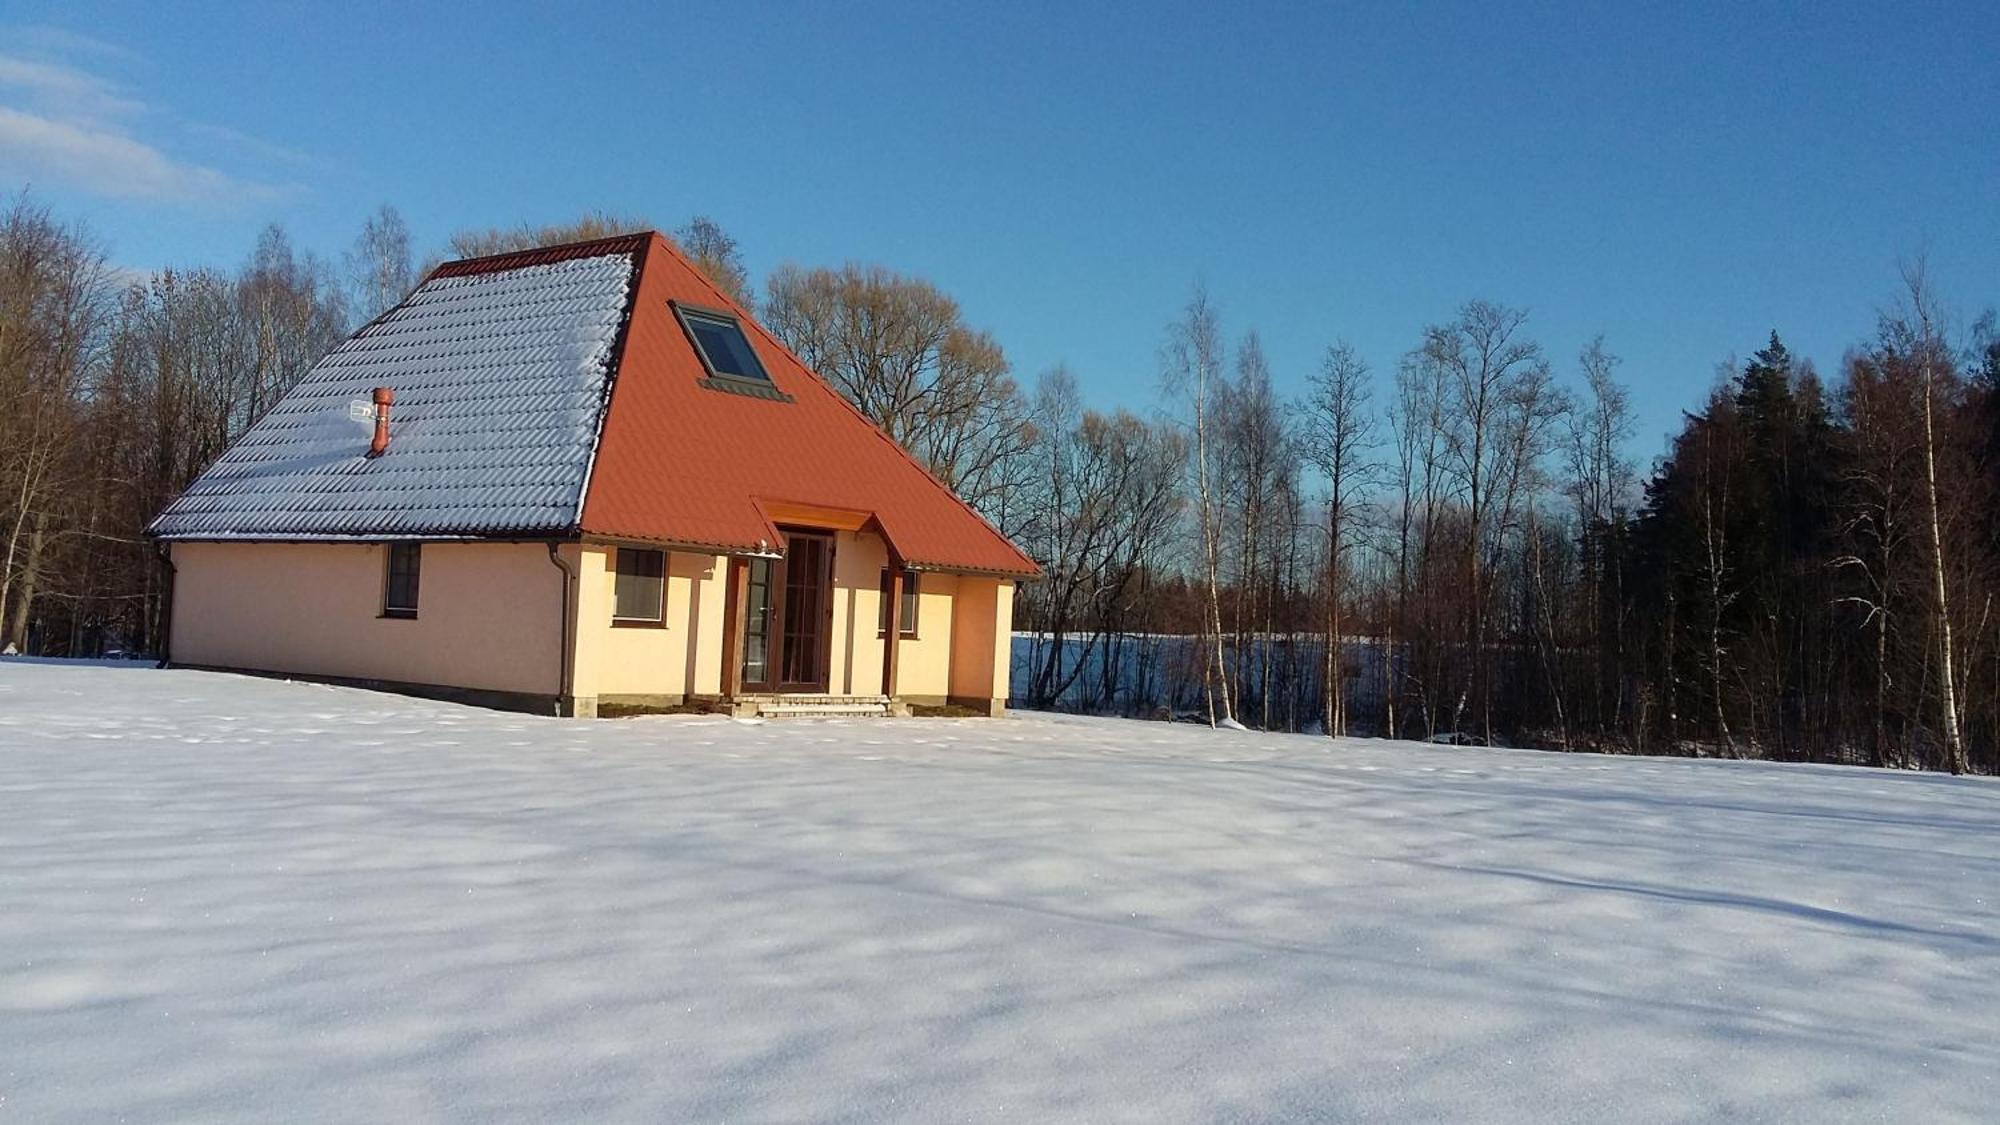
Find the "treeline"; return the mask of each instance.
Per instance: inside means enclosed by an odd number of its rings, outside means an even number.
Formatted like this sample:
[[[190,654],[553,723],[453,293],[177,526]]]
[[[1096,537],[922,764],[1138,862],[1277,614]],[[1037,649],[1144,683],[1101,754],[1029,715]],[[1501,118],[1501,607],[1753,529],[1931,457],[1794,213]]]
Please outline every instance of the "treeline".
[[[2000,347],[1990,319],[1954,327],[1919,271],[1826,381],[1778,340],[1724,371],[1646,476],[1627,455],[1634,425],[1617,358],[1601,338],[1559,361],[1533,338],[1525,312],[1478,300],[1420,331],[1384,371],[1336,341],[1295,400],[1280,394],[1256,334],[1228,337],[1216,306],[1198,291],[1164,336],[1152,409],[1091,410],[1068,370],[1019,386],[1001,345],[934,284],[875,266],[779,267],[755,291],[732,237],[699,218],[673,235],[716,283],[1041,563],[1047,577],[1020,590],[1015,626],[1033,636],[1013,683],[1017,703],[1289,729],[1624,752],[1703,754],[1993,771],[2000,766],[2000,626],[1991,611],[2000,547]],[[165,565],[140,531],[148,520],[346,332],[404,296],[419,275],[406,227],[390,207],[371,217],[338,263],[298,250],[273,226],[240,265],[116,277],[89,234],[22,199],[0,227],[0,591],[0,640],[20,651],[81,655],[157,648]],[[645,220],[598,214],[558,226],[462,231],[425,262],[649,228]]]
[[[1773,336],[1747,362],[1729,364],[1644,480],[1624,453],[1634,423],[1617,356],[1595,339],[1559,371],[1517,310],[1478,300],[1424,330],[1381,381],[1349,345],[1330,346],[1301,400],[1278,397],[1255,334],[1227,349],[1214,307],[1199,293],[1171,329],[1161,357],[1166,413],[1152,421],[1080,410],[1068,375],[1045,378],[1037,398],[1035,464],[1010,527],[1048,568],[1048,580],[1024,591],[1017,624],[1035,635],[1015,692],[1029,705],[1193,716],[1220,723],[1568,749],[1762,758],[1994,772],[2000,763],[2000,625],[1993,608],[2000,560],[2000,344],[1990,315],[1956,335],[1919,268],[1906,274],[1897,304],[1850,350],[1831,385]]]
[[[267,229],[238,269],[164,270],[141,279],[116,275],[88,233],[21,199],[0,218],[0,491],[0,647],[16,651],[95,655],[108,651],[150,652],[160,632],[164,561],[140,533],[146,523],[348,330],[348,304],[327,263],[295,250],[280,228]]]

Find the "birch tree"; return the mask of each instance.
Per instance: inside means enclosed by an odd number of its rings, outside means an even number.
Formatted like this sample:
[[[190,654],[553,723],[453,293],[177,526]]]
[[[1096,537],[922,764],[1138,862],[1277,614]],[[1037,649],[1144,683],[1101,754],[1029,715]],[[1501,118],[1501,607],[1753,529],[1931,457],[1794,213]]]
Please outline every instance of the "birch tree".
[[[1418,652],[1413,603],[1419,582],[1429,574],[1444,507],[1445,383],[1442,368],[1425,360],[1421,349],[1404,357],[1396,373],[1396,395],[1389,416],[1394,442],[1397,497],[1394,551],[1395,591],[1386,639],[1385,730],[1401,734],[1397,700],[1406,681],[1416,684],[1422,709],[1423,734],[1428,737],[1437,733],[1437,692],[1441,686],[1440,667]]]
[[[387,202],[366,220],[345,258],[356,320],[366,322],[400,302],[414,287],[410,232],[399,211]]]
[[[1365,489],[1373,482],[1373,467],[1369,459],[1375,444],[1368,366],[1349,343],[1340,340],[1328,348],[1312,381],[1301,422],[1305,447],[1312,462],[1327,482],[1327,540],[1323,669],[1323,722],[1328,737],[1344,737],[1348,727],[1344,671],[1341,665],[1343,628],[1342,605],[1346,595],[1345,553],[1353,533],[1353,514]]]
[[[1232,697],[1244,718],[1251,711],[1249,673],[1255,672],[1255,706],[1261,709],[1260,726],[1270,727],[1273,652],[1272,623],[1278,594],[1276,576],[1283,557],[1283,502],[1295,474],[1286,425],[1272,385],[1270,368],[1257,333],[1251,331],[1238,346],[1235,382],[1225,386],[1214,411],[1219,442],[1219,508],[1233,515],[1233,574],[1227,585],[1233,611],[1237,677]]]
[[[1634,491],[1634,473],[1622,449],[1631,436],[1633,421],[1628,391],[1614,377],[1621,360],[1607,350],[1601,334],[1584,347],[1577,360],[1585,390],[1577,408],[1570,413],[1566,446],[1570,495],[1575,507],[1583,587],[1581,593],[1588,649],[1597,657],[1591,692],[1594,716],[1601,725],[1610,722],[1620,709],[1613,699],[1622,681],[1624,618],[1628,608],[1617,569],[1623,556],[1613,545]]]
[[[1212,475],[1213,447],[1216,436],[1214,409],[1220,393],[1224,356],[1219,317],[1203,288],[1197,286],[1180,319],[1170,327],[1162,359],[1162,381],[1167,393],[1181,404],[1193,452],[1196,515],[1201,574],[1205,589],[1205,632],[1209,641],[1205,672],[1211,724],[1237,726],[1230,693],[1231,673],[1225,656],[1220,589],[1221,549],[1221,519]]]
[[[1938,415],[1951,405],[1956,377],[1938,303],[1928,282],[1921,260],[1903,268],[1904,308],[1884,326],[1891,347],[1900,349],[1917,374],[1922,439],[1920,453],[1923,476],[1923,532],[1929,549],[1927,559],[1938,664],[1939,705],[1947,767],[1955,775],[1967,769],[1967,755],[1963,739],[1947,550],[1939,477],[1943,440]]]

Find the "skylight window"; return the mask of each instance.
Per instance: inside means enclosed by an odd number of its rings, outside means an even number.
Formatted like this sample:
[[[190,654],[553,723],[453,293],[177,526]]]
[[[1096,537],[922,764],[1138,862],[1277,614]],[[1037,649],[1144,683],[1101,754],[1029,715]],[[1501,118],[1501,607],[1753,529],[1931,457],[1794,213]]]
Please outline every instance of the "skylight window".
[[[750,344],[739,321],[731,315],[690,308],[676,304],[675,309],[711,377],[746,380],[769,384],[771,379]]]

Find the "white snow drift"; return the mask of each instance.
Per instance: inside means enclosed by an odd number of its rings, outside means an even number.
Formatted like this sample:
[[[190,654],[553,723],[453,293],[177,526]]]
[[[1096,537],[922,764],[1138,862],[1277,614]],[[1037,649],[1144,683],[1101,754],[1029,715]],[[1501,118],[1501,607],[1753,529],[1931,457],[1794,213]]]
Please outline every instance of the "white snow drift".
[[[1241,734],[1115,721],[865,721],[748,726],[693,718],[584,723],[497,714],[359,692],[199,673],[0,662],[0,1108],[20,1120],[744,1120],[1685,1119],[1973,1119],[2000,1105],[2000,788],[1989,782],[1828,768],[1572,756]]]

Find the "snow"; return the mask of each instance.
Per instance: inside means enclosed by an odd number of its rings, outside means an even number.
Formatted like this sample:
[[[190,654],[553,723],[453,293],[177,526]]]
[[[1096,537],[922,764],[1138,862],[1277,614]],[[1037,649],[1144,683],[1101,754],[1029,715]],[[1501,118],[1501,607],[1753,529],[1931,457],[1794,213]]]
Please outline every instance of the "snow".
[[[559,530],[575,526],[605,397],[611,354],[625,313],[633,270],[632,254],[620,253],[429,280],[391,311],[330,352],[154,522],[153,532],[167,538],[323,538],[331,536],[454,536]],[[377,459],[366,457],[373,431],[371,393],[379,385],[394,390],[389,451]],[[367,420],[357,422],[349,411],[359,403]]]
[[[692,716],[588,723],[494,713],[359,691],[187,671],[0,661],[0,1109],[25,1120],[1183,1120],[1391,1118],[1405,1120],[1937,1120],[1989,1118],[2000,1090],[2000,789],[1988,781],[1825,767],[1582,756],[1277,736],[1102,719],[796,721],[749,725]]]

